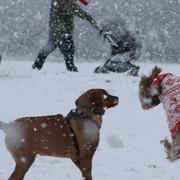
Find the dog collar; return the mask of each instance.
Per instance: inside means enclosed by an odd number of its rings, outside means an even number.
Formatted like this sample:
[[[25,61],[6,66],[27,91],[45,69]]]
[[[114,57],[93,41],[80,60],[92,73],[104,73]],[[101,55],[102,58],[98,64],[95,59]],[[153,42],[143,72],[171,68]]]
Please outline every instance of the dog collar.
[[[92,120],[90,121],[93,122],[98,128],[99,130],[101,127],[102,126],[95,121],[87,114],[78,110],[79,109],[74,109],[70,111],[67,115],[65,119],[70,119],[74,117],[78,117],[76,118],[83,120],[85,118]]]

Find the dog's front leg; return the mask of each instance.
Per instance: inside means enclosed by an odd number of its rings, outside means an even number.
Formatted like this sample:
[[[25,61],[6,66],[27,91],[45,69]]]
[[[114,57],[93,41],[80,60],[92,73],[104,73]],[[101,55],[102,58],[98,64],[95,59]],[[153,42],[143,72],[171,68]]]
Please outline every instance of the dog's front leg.
[[[165,150],[167,157],[166,157],[169,161],[173,162],[179,159],[180,159],[180,155],[178,154],[180,154],[179,150],[179,146],[178,148],[176,144],[171,145],[173,144],[169,142],[168,139],[163,139],[165,140],[161,140],[160,143],[164,145]]]
[[[171,155],[172,145],[168,140],[169,139],[164,138],[166,139],[160,141],[160,143],[164,146],[167,157],[166,158],[170,160],[171,159]]]
[[[90,157],[87,155],[85,156],[81,156],[77,161],[73,161],[75,164],[80,170],[82,174],[83,180],[92,180],[92,157]]]

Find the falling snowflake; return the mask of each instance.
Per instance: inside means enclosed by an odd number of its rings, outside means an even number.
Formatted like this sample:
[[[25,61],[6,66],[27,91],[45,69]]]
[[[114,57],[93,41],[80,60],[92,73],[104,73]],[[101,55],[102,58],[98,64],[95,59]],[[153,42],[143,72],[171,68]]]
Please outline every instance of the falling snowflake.
[[[41,127],[44,128],[48,127],[47,126],[47,124],[45,123],[41,123]]]
[[[20,156],[20,161],[24,163],[26,162],[26,158],[22,156],[21,158]]]
[[[58,2],[56,0],[53,4],[53,6],[57,6],[58,4]]]

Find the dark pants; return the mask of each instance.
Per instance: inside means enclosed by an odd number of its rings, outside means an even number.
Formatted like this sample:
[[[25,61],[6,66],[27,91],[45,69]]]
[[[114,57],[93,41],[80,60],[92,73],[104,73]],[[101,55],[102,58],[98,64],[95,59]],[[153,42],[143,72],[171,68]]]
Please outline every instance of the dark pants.
[[[37,59],[36,57],[36,61],[41,67],[39,69],[41,68],[45,61],[48,55],[51,53],[58,47],[62,53],[63,54],[67,69],[70,70],[74,67],[74,63],[73,63],[75,48],[73,38],[72,36],[67,36],[63,38],[62,38],[59,40],[57,40],[50,38],[48,40],[46,43],[46,44],[41,50],[39,53]]]

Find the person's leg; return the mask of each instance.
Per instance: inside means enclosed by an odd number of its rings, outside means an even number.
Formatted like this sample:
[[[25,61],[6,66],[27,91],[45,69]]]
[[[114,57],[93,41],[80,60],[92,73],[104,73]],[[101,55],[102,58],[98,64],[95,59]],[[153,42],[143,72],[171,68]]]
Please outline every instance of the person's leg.
[[[134,76],[138,76],[138,74],[140,67],[136,65],[131,63],[131,61],[129,61],[125,64],[127,64],[129,70],[130,70],[127,74],[127,75]]]
[[[129,54],[128,52],[124,52],[121,46],[122,45],[120,41],[119,43],[118,41],[119,49],[117,47],[111,46],[111,56],[109,60],[107,61],[106,62],[104,65],[108,71],[116,72],[119,73],[123,73],[130,70],[131,68],[128,63],[129,61]]]
[[[38,54],[38,55],[32,67],[35,69],[36,67],[39,71],[41,69],[48,55],[55,50],[57,46],[57,42],[56,41],[49,38],[45,45]]]
[[[72,71],[78,71],[77,66],[76,68],[74,64],[73,60],[74,62],[74,58],[75,48],[73,38],[72,36],[68,36],[66,37],[65,37],[60,41],[58,45],[59,45],[60,50],[62,53],[64,57],[66,65],[67,70]]]

